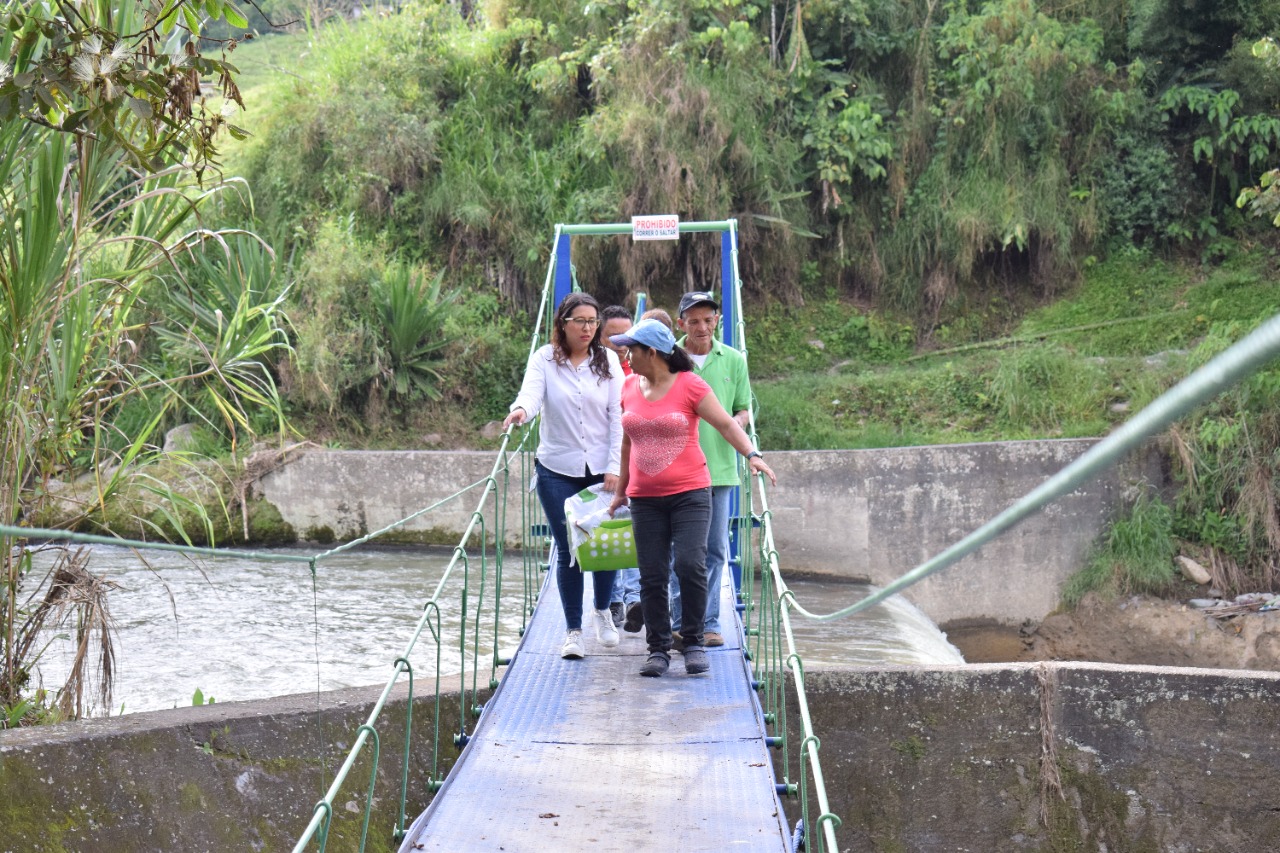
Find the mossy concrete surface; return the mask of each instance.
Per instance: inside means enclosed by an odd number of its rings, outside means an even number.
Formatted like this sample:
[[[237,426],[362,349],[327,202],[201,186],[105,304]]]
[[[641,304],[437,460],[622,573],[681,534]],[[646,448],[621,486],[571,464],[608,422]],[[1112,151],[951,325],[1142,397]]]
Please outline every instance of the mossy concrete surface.
[[[0,732],[0,850],[9,853],[104,850],[120,853],[185,850],[230,851],[291,851],[344,759],[383,689],[363,688],[251,702],[226,703]],[[384,707],[377,728],[381,745],[368,851],[393,850],[403,759],[407,690],[397,689]],[[327,851],[358,850],[371,762],[371,738],[349,775],[336,806]],[[414,700],[407,811],[409,823],[429,802],[435,698],[431,695]],[[458,727],[459,702],[457,693],[442,697],[439,774],[442,778],[457,756],[451,737]]]
[[[1280,673],[1069,663],[822,669],[807,672],[808,693],[831,809],[843,822],[837,834],[841,851],[1211,851],[1249,853],[1276,849],[1280,833]],[[787,715],[794,736],[800,714],[793,704]],[[799,781],[795,749],[786,775]],[[810,798],[811,822],[818,818],[817,801]]]
[[[805,676],[831,809],[840,819],[839,848],[846,851],[1188,851],[1239,853],[1274,850],[1280,834],[1280,673],[1066,663],[814,669]],[[373,688],[175,710],[0,732],[0,851],[291,850],[381,691]],[[382,748],[367,850],[393,850],[407,700],[401,691],[388,700],[379,728]],[[357,850],[370,763],[366,753],[356,764],[338,801],[328,851]],[[427,805],[433,700],[416,701],[407,811],[410,821]],[[442,701],[440,776],[456,758],[450,735],[458,726],[458,695]],[[779,774],[799,782],[797,737]],[[797,735],[798,710],[793,704],[786,715],[793,737]],[[627,779],[609,781],[625,798]]]

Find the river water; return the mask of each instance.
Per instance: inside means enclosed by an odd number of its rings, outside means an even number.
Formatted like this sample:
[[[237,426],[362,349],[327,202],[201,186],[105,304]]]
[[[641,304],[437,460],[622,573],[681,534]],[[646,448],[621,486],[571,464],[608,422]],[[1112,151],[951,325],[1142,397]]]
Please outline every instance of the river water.
[[[445,571],[452,552],[440,549],[364,548],[320,561],[313,581],[308,564],[272,562],[240,556],[196,561],[173,553],[149,551],[147,566],[130,549],[94,546],[89,569],[121,585],[108,598],[116,627],[116,677],[111,715],[191,705],[196,690],[218,701],[235,701],[385,683],[412,636],[424,606]],[[898,597],[865,612],[826,624],[792,616],[797,643],[806,665],[963,663],[959,653],[921,612]],[[801,604],[818,613],[830,612],[863,598],[872,588],[860,584],[798,579],[789,583]],[[37,670],[46,687],[61,685],[71,658],[71,640],[53,635]],[[442,614],[446,645],[440,652],[440,672],[457,674],[460,666],[457,613]],[[434,645],[427,634],[410,657],[420,691],[436,668]],[[499,627],[499,653],[508,654],[518,645],[520,622],[517,605]],[[504,601],[514,603],[522,593],[518,559],[508,565]],[[464,579],[456,566],[439,600],[456,601]],[[479,563],[475,560],[470,594],[475,597]],[[494,630],[491,622],[482,629],[481,647]],[[270,553],[310,555],[314,552],[280,550]]]

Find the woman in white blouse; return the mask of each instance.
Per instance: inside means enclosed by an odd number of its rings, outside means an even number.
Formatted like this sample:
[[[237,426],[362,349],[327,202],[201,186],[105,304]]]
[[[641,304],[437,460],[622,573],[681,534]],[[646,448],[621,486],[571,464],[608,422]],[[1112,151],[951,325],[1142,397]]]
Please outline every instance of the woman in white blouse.
[[[553,320],[550,342],[531,355],[520,391],[503,425],[523,424],[539,414],[543,415],[535,466],[538,492],[556,547],[556,576],[563,607],[567,631],[561,657],[575,659],[585,657],[582,636],[584,589],[583,572],[571,563],[564,512],[565,500],[588,486],[603,483],[607,491],[614,492],[618,479],[622,438],[620,399],[623,375],[617,356],[600,343],[600,306],[592,296],[573,292],[562,301]],[[617,645],[619,636],[608,608],[616,572],[592,572],[594,609],[591,618],[599,643],[608,649]]]

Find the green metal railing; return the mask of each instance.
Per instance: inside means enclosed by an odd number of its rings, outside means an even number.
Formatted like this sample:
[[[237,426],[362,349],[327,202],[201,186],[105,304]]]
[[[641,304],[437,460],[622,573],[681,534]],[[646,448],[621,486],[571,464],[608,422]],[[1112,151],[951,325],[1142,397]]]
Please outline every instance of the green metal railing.
[[[792,844],[808,851],[839,851],[835,832],[841,821],[830,809],[820,754],[820,741],[815,732],[809,710],[802,658],[797,648],[788,610],[790,595],[781,576],[774,540],[772,517],[768,507],[767,480],[762,476],[749,477],[741,465],[740,510],[733,523],[741,580],[738,597],[744,632],[743,651],[750,665],[765,724],[774,732],[765,740],[779,752],[778,762],[781,772],[776,789],[781,797],[798,802],[799,819]],[[729,220],[732,280],[725,283],[722,301],[731,301],[731,310],[723,312],[736,319],[732,345],[749,361],[747,329],[739,268],[736,220]],[[757,447],[756,404],[752,401],[747,432]],[[788,725],[789,699],[799,713],[798,725]],[[817,802],[816,819],[810,801],[811,791]]]
[[[391,693],[402,677],[408,682],[408,700],[403,741],[403,757],[394,834],[397,841],[405,834],[415,685],[411,657],[425,635],[434,646],[434,718],[427,790],[434,793],[443,781],[439,773],[442,695],[441,648],[446,641],[441,624],[442,610],[460,614],[457,642],[460,664],[458,675],[459,729],[452,742],[459,747],[467,740],[467,723],[481,713],[479,672],[488,670],[487,690],[497,687],[497,669],[508,662],[499,656],[499,628],[501,612],[507,486],[514,466],[526,481],[536,435],[529,431],[514,449],[509,449],[513,436],[505,434],[488,476],[385,527],[334,548],[310,555],[149,542],[70,531],[0,525],[0,535],[26,540],[42,540],[132,547],[141,551],[169,551],[192,556],[308,565],[314,595],[319,565],[333,557],[376,540],[441,507],[479,490],[476,507],[403,652],[394,661],[392,674],[365,721],[357,730],[354,742],[293,850],[302,851],[314,842],[324,851],[335,812],[334,803],[360,757],[368,750],[371,769],[363,806],[359,850],[365,850],[383,741],[377,725]],[[521,634],[527,625],[538,592],[539,544],[524,537]],[[488,660],[480,660],[481,634],[492,614],[492,635]],[[459,600],[442,599],[447,584],[459,572],[463,575]],[[526,525],[537,524],[538,510],[525,495],[521,518]],[[473,562],[478,562],[478,572],[473,572]]]

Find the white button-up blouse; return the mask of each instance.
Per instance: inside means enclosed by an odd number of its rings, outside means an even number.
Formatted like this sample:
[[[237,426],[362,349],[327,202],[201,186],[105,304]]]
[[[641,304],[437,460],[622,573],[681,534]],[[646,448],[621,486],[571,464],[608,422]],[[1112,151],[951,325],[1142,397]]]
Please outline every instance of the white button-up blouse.
[[[562,365],[555,362],[552,345],[548,344],[535,351],[530,357],[519,394],[510,409],[523,408],[529,420],[541,412],[542,418],[537,458],[544,467],[562,475],[579,477],[589,474],[619,474],[622,437],[620,397],[624,376],[616,353],[605,349],[611,377],[602,381],[591,371],[589,358],[576,367],[566,360]]]

